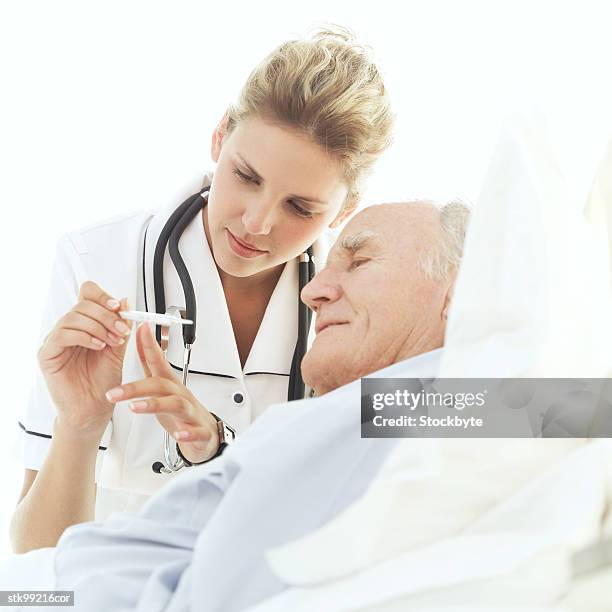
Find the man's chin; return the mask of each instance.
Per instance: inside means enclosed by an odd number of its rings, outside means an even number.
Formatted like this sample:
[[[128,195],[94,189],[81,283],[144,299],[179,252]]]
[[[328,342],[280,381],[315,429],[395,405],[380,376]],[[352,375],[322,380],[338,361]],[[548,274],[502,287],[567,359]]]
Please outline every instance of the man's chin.
[[[333,347],[325,346],[321,343],[317,344],[316,338],[311,348],[306,354],[302,362],[301,367],[302,377],[305,383],[314,390],[316,396],[320,396],[341,386],[350,382],[343,367],[347,362],[347,357],[333,352]]]
[[[328,370],[327,374],[329,375],[329,366],[332,359],[326,358],[316,345],[316,338],[312,347],[308,350],[303,359],[301,365],[301,369],[302,377],[305,383],[314,390],[316,395],[321,395],[320,389],[324,387],[324,373]]]

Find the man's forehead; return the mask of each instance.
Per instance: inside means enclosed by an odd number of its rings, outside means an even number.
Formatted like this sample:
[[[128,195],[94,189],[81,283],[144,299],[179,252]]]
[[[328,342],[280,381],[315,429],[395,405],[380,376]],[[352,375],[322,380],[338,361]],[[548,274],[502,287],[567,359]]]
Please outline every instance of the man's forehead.
[[[347,225],[344,229],[338,241],[339,245],[347,248],[351,245],[363,245],[367,243],[372,244],[384,233],[389,223],[389,215],[385,205],[376,205],[367,208],[358,213]]]
[[[432,205],[419,202],[399,202],[390,204],[380,204],[367,207],[356,215],[347,225],[341,235],[341,240],[346,236],[353,236],[369,232],[373,235],[384,235],[393,230],[403,233],[412,227],[429,225],[438,221],[440,212]]]
[[[344,258],[366,250],[375,255],[398,250],[408,252],[420,249],[440,231],[440,214],[437,208],[431,204],[419,202],[399,202],[391,204],[377,204],[364,209],[347,224],[329,254],[328,262],[336,258]]]

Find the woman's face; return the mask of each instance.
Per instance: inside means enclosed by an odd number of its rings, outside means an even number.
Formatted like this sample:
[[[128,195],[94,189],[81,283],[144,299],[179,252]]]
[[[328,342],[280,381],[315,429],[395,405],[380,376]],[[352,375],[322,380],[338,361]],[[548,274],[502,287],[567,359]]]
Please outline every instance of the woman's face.
[[[340,166],[323,149],[292,130],[279,127],[255,118],[249,118],[239,123],[230,134],[226,134],[223,121],[213,135],[212,158],[217,163],[205,213],[207,236],[217,265],[227,274],[238,277],[251,276],[282,264],[296,256],[312,244],[325,228],[334,222],[339,223],[349,211],[339,214],[347,193]]]

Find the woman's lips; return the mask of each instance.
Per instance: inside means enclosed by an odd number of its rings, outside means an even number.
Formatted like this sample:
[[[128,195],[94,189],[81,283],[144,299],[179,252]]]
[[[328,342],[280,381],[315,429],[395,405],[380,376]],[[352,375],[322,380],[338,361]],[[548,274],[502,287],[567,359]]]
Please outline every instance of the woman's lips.
[[[246,245],[236,237],[226,227],[226,237],[229,245],[235,254],[241,257],[246,258],[252,258],[260,256],[268,252],[263,250],[256,249]]]

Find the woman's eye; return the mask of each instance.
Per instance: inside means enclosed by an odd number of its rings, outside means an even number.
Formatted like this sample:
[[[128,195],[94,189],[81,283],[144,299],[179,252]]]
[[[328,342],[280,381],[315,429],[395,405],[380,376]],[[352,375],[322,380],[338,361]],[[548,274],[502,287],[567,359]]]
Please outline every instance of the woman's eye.
[[[297,203],[294,201],[290,201],[290,205],[295,213],[300,216],[306,218],[310,218],[314,215],[313,214],[312,212],[302,207]]]
[[[255,179],[252,177],[242,172],[237,168],[236,167],[233,171],[233,172],[241,181],[251,183],[256,183]]]

